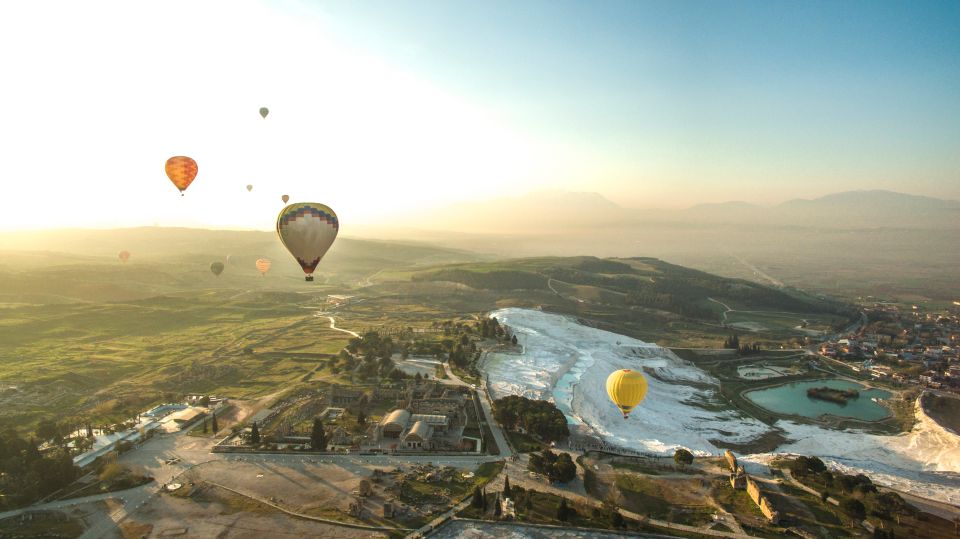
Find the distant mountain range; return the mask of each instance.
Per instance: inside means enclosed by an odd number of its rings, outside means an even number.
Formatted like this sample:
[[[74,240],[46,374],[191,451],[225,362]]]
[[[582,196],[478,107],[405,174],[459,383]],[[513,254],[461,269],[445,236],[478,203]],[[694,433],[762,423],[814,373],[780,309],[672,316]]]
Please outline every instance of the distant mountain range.
[[[621,207],[597,193],[554,191],[532,193],[519,197],[457,204],[430,214],[425,223],[429,228],[461,232],[498,233],[522,230],[526,233],[543,233],[601,227],[641,225],[645,223],[754,225],[779,227],[850,228],[960,228],[960,201],[948,200],[880,190],[842,192],[813,199],[794,199],[769,207],[738,201],[703,204],[680,210],[644,210]]]

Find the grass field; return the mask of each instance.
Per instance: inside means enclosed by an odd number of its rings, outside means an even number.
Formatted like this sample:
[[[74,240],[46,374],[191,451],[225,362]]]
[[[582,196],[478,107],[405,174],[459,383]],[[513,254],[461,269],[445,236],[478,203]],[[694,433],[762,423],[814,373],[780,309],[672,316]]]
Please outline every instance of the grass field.
[[[749,290],[744,305],[772,309],[781,302],[827,308],[820,300],[798,299],[745,282],[727,280],[650,259],[604,260],[590,257],[489,260],[469,253],[423,245],[343,239],[322,265],[318,282],[309,285],[269,234],[177,229],[138,229],[122,231],[89,231],[45,236],[50,251],[10,251],[0,266],[0,403],[0,422],[28,432],[43,417],[67,423],[113,423],[157,403],[178,398],[185,393],[206,393],[238,398],[258,397],[296,384],[350,383],[350,373],[331,373],[325,359],[341,350],[352,336],[329,327],[333,315],[339,328],[360,333],[371,329],[426,328],[439,321],[480,314],[497,308],[517,306],[575,315],[605,329],[668,345],[716,347],[730,332],[715,320],[692,318],[678,312],[626,303],[633,287],[666,286],[665,290],[684,290],[677,284],[687,282],[725,298]],[[275,259],[274,268],[263,278],[253,269],[253,261],[261,255]],[[226,269],[218,279],[208,272],[209,262],[229,256]],[[707,305],[709,317],[720,316],[716,306],[696,295],[682,299],[692,305]],[[119,248],[133,252],[130,263],[120,264],[115,258]],[[347,300],[331,301],[329,295],[352,296]]]

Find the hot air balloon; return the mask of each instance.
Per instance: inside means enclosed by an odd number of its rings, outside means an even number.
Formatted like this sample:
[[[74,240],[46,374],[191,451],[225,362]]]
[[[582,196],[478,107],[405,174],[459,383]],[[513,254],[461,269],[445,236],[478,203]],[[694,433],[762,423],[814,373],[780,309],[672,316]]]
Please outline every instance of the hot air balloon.
[[[269,113],[269,112],[268,108],[264,107],[261,107],[259,110],[260,115],[265,119]]]
[[[250,192],[252,191],[253,187],[251,184],[248,184],[246,187],[247,191]]]
[[[123,250],[118,253],[118,257],[121,262],[125,263],[129,260],[130,256],[130,255],[129,251]]]
[[[215,276],[219,276],[223,272],[224,268],[224,264],[221,262],[214,262],[210,264],[210,270]]]
[[[170,158],[166,161],[165,168],[166,174],[174,185],[183,193],[194,180],[198,172],[198,166],[195,160],[189,157],[183,156],[175,156]]]
[[[611,401],[621,410],[625,419],[627,419],[630,412],[642,401],[646,394],[647,390],[647,382],[645,378],[641,373],[628,369],[622,369],[614,372],[607,377],[606,386],[607,392]]]
[[[305,281],[313,281],[313,272],[336,238],[339,228],[338,218],[332,209],[322,204],[314,203],[296,203],[287,206],[279,213],[276,228],[281,241],[298,262],[306,275]]]
[[[261,274],[262,276],[269,271],[272,263],[269,259],[261,258],[256,260],[255,264],[257,269]]]
[[[284,194],[281,198],[283,202],[284,203],[286,204],[289,200],[289,195]]]

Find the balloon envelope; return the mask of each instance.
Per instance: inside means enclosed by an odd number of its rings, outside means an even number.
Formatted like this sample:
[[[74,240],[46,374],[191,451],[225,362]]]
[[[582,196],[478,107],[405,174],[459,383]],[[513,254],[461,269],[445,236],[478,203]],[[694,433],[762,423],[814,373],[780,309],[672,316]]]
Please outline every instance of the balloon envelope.
[[[166,161],[165,168],[166,173],[171,182],[183,193],[194,180],[198,172],[198,166],[195,160],[189,157],[183,156],[175,156],[170,158]]]
[[[631,411],[642,401],[646,394],[647,390],[647,382],[644,376],[639,372],[628,369],[621,369],[610,374],[607,379],[606,384],[607,393],[612,402],[621,410],[626,420]]]
[[[210,270],[214,275],[219,276],[223,272],[224,268],[224,264],[221,262],[213,262],[210,266]]]
[[[262,275],[266,273],[270,268],[272,264],[270,260],[265,258],[261,258],[256,260],[255,264],[257,269]]]
[[[297,261],[306,275],[306,280],[312,281],[315,268],[333,243],[339,231],[339,221],[332,209],[320,203],[296,203],[287,206],[279,213],[277,221],[277,234],[284,245]]]
[[[246,188],[248,192],[252,191],[253,187],[251,184],[248,184],[246,187]]]
[[[259,110],[261,117],[265,119],[269,113],[269,112],[268,108],[262,106]]]
[[[118,253],[118,258],[119,258],[121,262],[127,262],[130,257],[130,255],[129,251],[123,250]]]
[[[284,204],[288,202],[290,197],[288,195],[284,194],[281,198]]]

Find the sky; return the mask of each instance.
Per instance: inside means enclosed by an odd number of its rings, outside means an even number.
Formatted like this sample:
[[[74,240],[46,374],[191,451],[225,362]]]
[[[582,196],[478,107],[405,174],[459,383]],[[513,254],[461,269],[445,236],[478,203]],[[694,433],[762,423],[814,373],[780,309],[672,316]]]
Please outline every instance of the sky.
[[[336,209],[343,224],[401,221],[411,227],[435,208],[461,201],[491,199],[545,189],[598,192],[621,205],[640,208],[674,208],[736,199],[765,204],[853,189],[884,189],[960,200],[960,2],[840,2],[452,1],[173,1],[3,2],[0,6],[0,98],[6,107],[1,127],[0,229],[159,225],[272,228],[284,193],[296,201],[319,201]],[[200,164],[197,179],[182,198],[165,176],[162,164],[172,155],[189,155]],[[257,112],[264,105],[272,111],[265,120]]]

